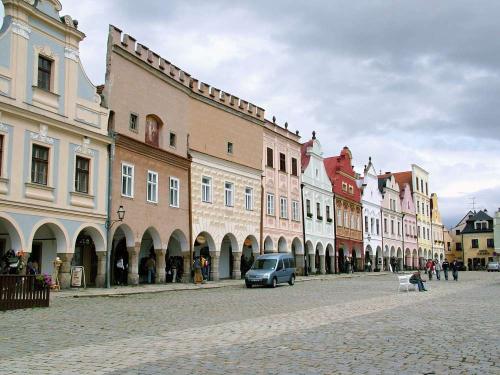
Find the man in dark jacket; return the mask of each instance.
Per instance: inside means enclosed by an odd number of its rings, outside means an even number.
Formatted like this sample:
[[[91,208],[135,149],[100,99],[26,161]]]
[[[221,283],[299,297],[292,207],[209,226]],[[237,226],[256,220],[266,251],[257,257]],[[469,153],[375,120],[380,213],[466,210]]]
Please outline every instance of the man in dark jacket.
[[[418,288],[418,289],[420,292],[425,291],[427,291],[423,283],[424,282],[422,279],[419,271],[417,271],[410,277],[409,282],[412,284],[417,284]]]
[[[442,268],[444,272],[445,278],[445,280],[448,280],[448,274],[449,266],[450,266],[448,261],[445,259],[442,264]]]
[[[453,278],[456,281],[458,281],[458,272],[459,266],[456,260],[454,260],[451,265],[451,267]]]

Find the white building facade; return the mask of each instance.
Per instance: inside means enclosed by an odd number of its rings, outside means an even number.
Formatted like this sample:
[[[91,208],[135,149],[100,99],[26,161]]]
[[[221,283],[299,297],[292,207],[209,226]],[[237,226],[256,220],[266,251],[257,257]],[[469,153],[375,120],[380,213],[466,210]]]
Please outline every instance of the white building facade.
[[[323,154],[320,142],[316,138],[314,131],[313,136],[311,140],[302,145],[301,154],[302,176],[302,191],[305,232],[305,248],[307,264],[311,273],[334,273],[335,269],[334,246],[334,226],[333,203],[333,194],[330,181],[323,163]]]
[[[382,221],[381,206],[383,198],[378,186],[378,178],[370,156],[368,165],[365,166],[364,175],[360,182],[361,184],[363,215],[363,240],[365,255],[365,265],[370,259],[370,264],[369,271],[381,268],[383,263],[382,231],[381,226]]]

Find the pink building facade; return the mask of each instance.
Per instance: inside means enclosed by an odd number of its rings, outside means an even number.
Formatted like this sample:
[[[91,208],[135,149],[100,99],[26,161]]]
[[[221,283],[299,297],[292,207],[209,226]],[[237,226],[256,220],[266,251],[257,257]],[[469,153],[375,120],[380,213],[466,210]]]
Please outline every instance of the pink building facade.
[[[415,207],[412,196],[410,185],[407,183],[403,183],[400,187],[401,209],[403,216],[403,245],[405,257],[404,260],[404,265],[405,269],[417,269],[419,265],[417,247],[418,249],[417,240],[417,224],[415,211]]]

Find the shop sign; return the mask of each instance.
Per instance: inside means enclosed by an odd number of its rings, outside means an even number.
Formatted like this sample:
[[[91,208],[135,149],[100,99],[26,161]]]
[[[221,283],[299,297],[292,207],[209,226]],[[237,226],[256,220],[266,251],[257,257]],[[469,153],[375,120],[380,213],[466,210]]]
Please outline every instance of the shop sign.
[[[71,287],[82,287],[82,281],[83,283],[83,287],[86,288],[85,275],[83,266],[75,266],[71,267]]]

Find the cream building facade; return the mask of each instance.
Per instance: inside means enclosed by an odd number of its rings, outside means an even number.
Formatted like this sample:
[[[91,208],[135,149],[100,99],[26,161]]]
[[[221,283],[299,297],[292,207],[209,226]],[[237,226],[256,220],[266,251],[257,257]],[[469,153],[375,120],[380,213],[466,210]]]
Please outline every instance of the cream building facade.
[[[432,259],[437,259],[442,262],[444,260],[445,252],[444,227],[442,222],[438,204],[438,198],[436,193],[431,193],[431,229],[432,227],[431,238],[432,243],[431,246],[431,252],[433,255]]]
[[[88,283],[98,285],[104,284],[106,246],[105,226],[107,212],[108,146],[111,142],[107,134],[108,110],[102,107],[100,95],[87,77],[79,59],[79,44],[85,36],[70,16],[60,17],[61,5],[57,0],[38,1],[4,0],[5,16],[0,33],[0,134],[1,151],[0,192],[0,233],[4,233],[0,241],[0,253],[10,249],[25,252],[25,260],[37,262],[41,273],[51,274],[57,256],[62,261],[60,280],[62,287],[69,286],[71,264],[84,266]]]
[[[322,274],[335,272],[334,242],[334,229],[333,194],[330,180],[326,172],[323,161],[323,154],[322,147],[316,136],[314,131],[312,139],[302,145],[301,166],[302,164],[302,198],[304,217],[306,254],[308,257],[307,261],[311,273],[318,273]]]

